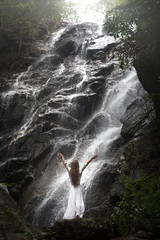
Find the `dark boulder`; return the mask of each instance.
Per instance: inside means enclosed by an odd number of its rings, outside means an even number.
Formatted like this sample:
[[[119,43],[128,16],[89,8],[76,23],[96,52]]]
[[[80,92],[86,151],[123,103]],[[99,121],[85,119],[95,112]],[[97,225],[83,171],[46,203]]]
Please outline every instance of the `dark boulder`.
[[[112,228],[110,222],[106,219],[105,219],[83,218],[82,219],[68,220],[60,220],[55,223],[53,227],[49,228],[54,232],[55,232],[55,238],[58,240],[71,240],[73,239],[78,240],[96,240],[103,239],[107,240],[111,239],[112,235],[113,235]]]
[[[44,236],[44,234],[39,230],[30,225],[25,219],[17,204],[7,192],[0,186],[0,220],[1,218],[0,225],[0,230],[1,228],[0,234],[0,238],[3,239],[22,240],[27,240],[28,236],[35,237],[36,239]]]

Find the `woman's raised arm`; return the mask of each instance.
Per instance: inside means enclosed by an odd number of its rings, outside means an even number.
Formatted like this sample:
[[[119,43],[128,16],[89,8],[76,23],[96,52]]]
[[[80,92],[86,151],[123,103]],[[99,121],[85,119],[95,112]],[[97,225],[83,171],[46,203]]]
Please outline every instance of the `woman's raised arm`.
[[[81,175],[83,171],[94,158],[97,158],[98,155],[95,155],[89,159],[86,164],[82,167],[81,171]]]
[[[63,154],[59,152],[58,155],[59,153],[59,155],[62,159],[63,163],[65,163],[65,159]]]
[[[98,155],[94,155],[94,156],[90,158],[87,162],[88,165],[95,157],[96,159]]]
[[[58,155],[59,153],[59,155],[62,159],[64,165],[68,172],[69,174],[70,169],[67,164],[67,161],[65,159],[63,154],[59,152]]]

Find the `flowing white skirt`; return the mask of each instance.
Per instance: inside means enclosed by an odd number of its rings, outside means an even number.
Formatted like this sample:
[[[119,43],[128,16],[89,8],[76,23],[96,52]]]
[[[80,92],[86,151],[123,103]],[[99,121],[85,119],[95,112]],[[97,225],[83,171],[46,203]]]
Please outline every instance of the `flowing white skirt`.
[[[78,215],[81,219],[83,216],[84,210],[85,210],[83,198],[82,193],[81,186],[76,186],[78,187],[71,186],[71,188],[69,192],[69,196],[67,208],[65,213],[63,217],[63,219],[73,219]]]

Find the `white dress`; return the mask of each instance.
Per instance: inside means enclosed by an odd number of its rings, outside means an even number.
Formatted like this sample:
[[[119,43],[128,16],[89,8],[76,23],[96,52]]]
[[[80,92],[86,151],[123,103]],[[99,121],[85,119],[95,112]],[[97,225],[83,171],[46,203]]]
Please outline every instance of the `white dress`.
[[[67,208],[63,217],[63,219],[73,219],[78,215],[81,219],[83,216],[84,210],[85,210],[83,198],[82,194],[81,187],[80,185],[76,187],[75,187],[72,185],[70,190],[69,193],[68,203]]]
[[[83,215],[85,208],[82,194],[82,190],[80,185],[76,186],[71,185],[71,187],[69,193],[68,203],[67,208],[64,214],[63,219],[73,219],[77,217],[75,216],[79,216],[81,219],[83,216]],[[84,169],[85,169],[88,164],[88,163],[84,165],[80,172],[80,179],[82,174],[82,173]],[[69,172],[70,170],[66,162],[64,164],[66,168],[68,171]]]

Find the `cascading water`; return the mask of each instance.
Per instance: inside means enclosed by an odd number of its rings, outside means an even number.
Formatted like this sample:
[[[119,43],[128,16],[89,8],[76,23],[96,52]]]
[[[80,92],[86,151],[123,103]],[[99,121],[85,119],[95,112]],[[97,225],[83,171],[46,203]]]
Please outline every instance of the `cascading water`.
[[[36,161],[33,165],[35,178],[24,192],[20,203],[28,219],[35,225],[42,227],[53,224],[56,220],[62,218],[64,212],[67,204],[68,193],[70,185],[68,176],[57,153],[61,151],[69,162],[73,159],[78,159],[81,167],[93,154],[98,154],[98,158],[94,160],[85,170],[81,181],[84,191],[84,199],[87,204],[88,208],[91,207],[86,193],[93,187],[103,168],[104,164],[114,164],[113,157],[110,153],[113,143],[120,137],[122,125],[121,119],[126,109],[135,99],[141,95],[139,90],[141,87],[134,69],[129,70],[124,73],[119,69],[117,61],[113,59],[108,62],[99,56],[117,44],[111,36],[99,34],[99,29],[96,24],[88,23],[74,26],[70,26],[55,33],[47,45],[46,51],[36,63],[29,68],[27,72],[20,75],[14,91],[23,93],[27,95],[28,107],[25,111],[24,117],[19,128],[15,129],[13,141],[19,141],[29,134],[36,129],[40,129],[36,137],[43,147],[45,143],[51,146],[49,153],[39,162],[35,156]],[[62,53],[63,46],[61,40],[68,38],[68,33],[70,37],[76,38],[78,43],[72,45],[73,39],[67,42]],[[60,53],[57,52],[60,44]]]

